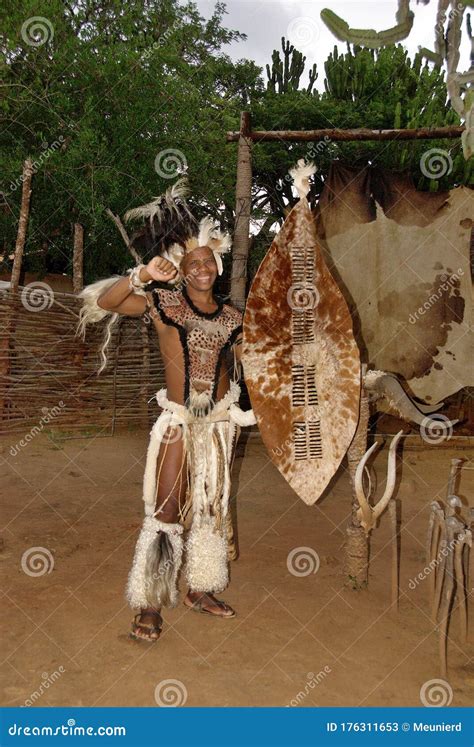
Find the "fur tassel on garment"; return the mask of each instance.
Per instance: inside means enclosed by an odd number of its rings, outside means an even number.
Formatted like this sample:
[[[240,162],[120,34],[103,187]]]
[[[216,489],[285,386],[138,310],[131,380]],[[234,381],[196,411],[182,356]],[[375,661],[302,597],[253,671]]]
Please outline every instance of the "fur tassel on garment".
[[[129,575],[126,592],[126,598],[132,608],[156,607],[167,606],[171,607],[177,604],[178,596],[177,577],[181,566],[183,546],[182,533],[183,529],[182,525],[162,522],[151,516],[146,516],[136,545],[133,563]]]
[[[220,592],[225,589],[229,581],[228,573],[227,540],[225,536],[214,527],[213,519],[204,519],[200,526],[191,528],[186,544],[186,574],[189,586],[192,591],[213,592]]]
[[[101,308],[97,302],[100,296],[107,290],[120,280],[122,276],[114,276],[93,283],[86,286],[77,296],[82,300],[83,304],[79,312],[79,320],[76,329],[76,335],[85,339],[86,330],[88,325],[97,323],[108,317],[106,326],[100,351],[101,365],[98,371],[99,375],[105,367],[107,362],[107,357],[106,352],[112,337],[112,332],[114,325],[119,321],[119,314],[115,312]]]

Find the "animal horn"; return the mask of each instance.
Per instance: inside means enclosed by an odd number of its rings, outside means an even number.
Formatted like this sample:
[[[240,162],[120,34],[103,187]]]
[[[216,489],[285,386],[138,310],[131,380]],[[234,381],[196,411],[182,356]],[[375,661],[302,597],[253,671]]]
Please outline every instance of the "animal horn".
[[[391,410],[408,422],[413,422],[421,426],[428,427],[432,419],[426,418],[426,413],[434,412],[429,405],[417,406],[405,391],[397,378],[392,374],[382,371],[368,371],[364,379],[364,386],[369,391],[374,391],[385,398]],[[454,425],[456,421],[451,421],[451,425]]]
[[[389,450],[387,469],[387,480],[385,490],[382,497],[374,507],[374,517],[376,519],[382,514],[393,494],[396,481],[396,449],[400,439],[403,434],[403,430],[400,430],[392,440]]]
[[[393,439],[389,449],[387,469],[387,480],[385,490],[381,498],[374,507],[369,504],[363,488],[362,479],[363,474],[367,461],[378,446],[378,442],[375,442],[367,451],[362,458],[357,467],[354,479],[354,487],[357,499],[360,507],[357,512],[357,516],[362,526],[367,534],[373,529],[379,516],[383,513],[393,495],[396,479],[396,449],[399,441],[404,431],[400,430]]]
[[[372,508],[369,504],[363,488],[363,482],[362,482],[364,470],[367,462],[372,453],[378,448],[378,442],[375,442],[366,452],[360,461],[357,467],[354,479],[354,489],[360,507],[357,512],[357,516],[365,530],[367,533],[373,527],[372,518]]]

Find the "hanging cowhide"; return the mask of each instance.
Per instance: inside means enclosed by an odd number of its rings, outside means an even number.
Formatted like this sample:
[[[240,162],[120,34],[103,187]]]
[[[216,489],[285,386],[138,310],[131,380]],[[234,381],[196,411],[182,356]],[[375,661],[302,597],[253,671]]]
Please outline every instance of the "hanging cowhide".
[[[308,177],[314,173],[315,167],[299,160],[297,168],[291,171],[300,198],[289,214],[261,264],[251,287],[243,322],[243,364],[246,383],[261,435],[272,460],[293,489],[306,504],[314,504],[320,497],[339,466],[353,438],[359,417],[360,381],[359,351],[353,335],[352,321],[345,299],[325,264],[317,237],[314,221],[306,196],[309,190]]]

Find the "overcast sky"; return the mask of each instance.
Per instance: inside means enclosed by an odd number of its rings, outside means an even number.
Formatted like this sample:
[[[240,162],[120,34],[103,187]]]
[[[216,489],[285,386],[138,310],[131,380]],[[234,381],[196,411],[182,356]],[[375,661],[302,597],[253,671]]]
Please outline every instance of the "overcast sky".
[[[346,52],[346,44],[338,41],[320,19],[320,11],[324,8],[329,8],[355,28],[372,28],[378,31],[390,28],[396,24],[395,16],[397,8],[397,0],[347,0],[343,2],[318,2],[314,0],[226,0],[227,14],[224,18],[224,25],[228,28],[235,29],[247,34],[247,40],[224,47],[224,51],[234,60],[247,57],[263,67],[271,61],[271,54],[274,48],[281,48],[280,38],[285,35],[307,58],[307,70],[315,61],[318,66],[317,88],[323,91],[324,62],[336,43],[341,51]],[[434,49],[434,28],[436,21],[437,0],[432,0],[428,5],[418,4],[412,0],[411,7],[415,14],[414,25],[408,38],[401,43],[408,48],[411,58],[420,46]],[[459,70],[464,71],[469,69],[470,44],[465,29],[465,20]],[[211,14],[216,3],[212,0],[196,0],[200,11],[207,19]]]

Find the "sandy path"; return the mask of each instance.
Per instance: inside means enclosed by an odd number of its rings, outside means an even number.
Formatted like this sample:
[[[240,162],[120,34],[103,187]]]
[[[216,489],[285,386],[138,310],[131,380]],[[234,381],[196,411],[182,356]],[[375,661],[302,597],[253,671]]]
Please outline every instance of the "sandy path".
[[[152,646],[127,639],[131,613],[122,596],[142,515],[141,484],[148,433],[124,432],[114,437],[77,439],[55,443],[43,433],[13,456],[9,452],[14,438],[0,438],[3,459],[2,524],[3,549],[0,553],[2,576],[2,705],[22,705],[29,699],[40,705],[156,706],[156,688],[165,697],[167,679],[178,680],[177,697],[190,706],[280,706],[298,702],[301,706],[384,705],[420,706],[420,687],[438,675],[436,634],[428,616],[428,589],[424,580],[412,591],[408,582],[425,566],[424,545],[429,503],[438,496],[444,499],[450,460],[456,451],[431,447],[422,452],[406,451],[399,494],[403,505],[401,606],[398,618],[388,613],[390,556],[388,515],[372,538],[372,561],[369,590],[353,591],[342,586],[342,545],[350,500],[347,474],[342,470],[329,495],[309,509],[292,493],[270,462],[260,441],[251,438],[245,446],[245,456],[235,462],[240,559],[231,565],[232,583],[222,596],[236,608],[238,615],[234,620],[216,620],[187,611],[182,605],[165,613],[166,627],[160,642]],[[473,647],[459,644],[458,615],[454,615],[449,659],[453,706],[472,704],[474,678]],[[318,572],[296,578],[287,568],[288,553],[300,546],[310,547],[321,559]],[[47,548],[54,562],[51,572],[36,576],[26,574],[21,567],[22,555],[32,547]],[[460,493],[473,499],[471,472],[467,472]],[[376,469],[384,483],[385,454],[376,459]]]

